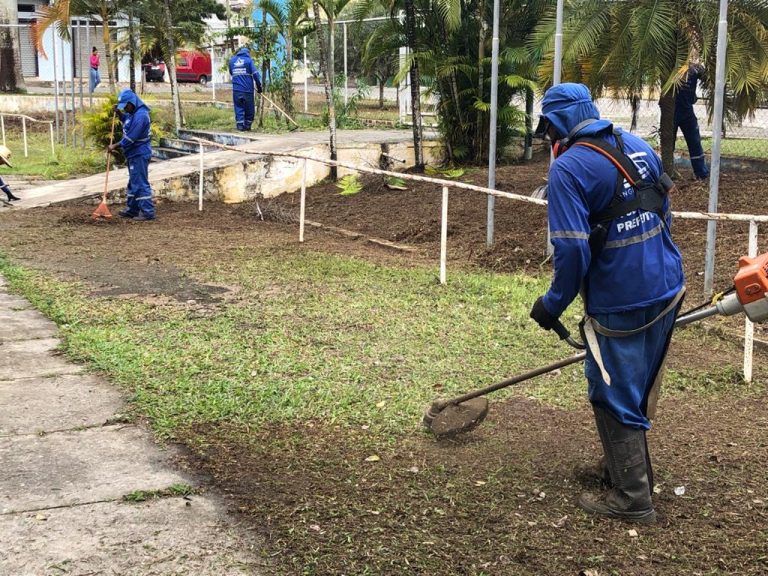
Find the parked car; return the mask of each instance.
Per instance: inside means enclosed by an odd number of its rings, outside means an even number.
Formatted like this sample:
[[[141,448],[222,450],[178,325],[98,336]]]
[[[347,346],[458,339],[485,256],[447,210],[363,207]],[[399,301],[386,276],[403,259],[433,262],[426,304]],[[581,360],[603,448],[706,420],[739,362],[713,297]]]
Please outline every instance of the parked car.
[[[154,62],[145,64],[143,65],[145,72],[145,80],[148,82],[156,81],[163,82],[165,75],[165,63],[159,60],[155,60]]]
[[[210,55],[202,52],[182,50],[177,53],[177,65],[176,74],[178,82],[193,82],[202,84],[206,84],[211,78],[212,70]]]

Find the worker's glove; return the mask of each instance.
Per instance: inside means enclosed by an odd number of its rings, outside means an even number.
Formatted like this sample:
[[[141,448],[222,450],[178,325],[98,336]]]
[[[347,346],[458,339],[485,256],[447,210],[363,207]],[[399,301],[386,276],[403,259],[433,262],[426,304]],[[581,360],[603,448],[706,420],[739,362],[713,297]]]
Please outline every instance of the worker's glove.
[[[539,325],[541,327],[546,330],[550,330],[554,328],[558,321],[558,319],[549,313],[546,309],[543,303],[543,297],[539,297],[534,304],[530,313],[530,317],[536,321]]]
[[[256,91],[258,94],[262,94],[263,90],[261,87],[257,87],[256,90]]]

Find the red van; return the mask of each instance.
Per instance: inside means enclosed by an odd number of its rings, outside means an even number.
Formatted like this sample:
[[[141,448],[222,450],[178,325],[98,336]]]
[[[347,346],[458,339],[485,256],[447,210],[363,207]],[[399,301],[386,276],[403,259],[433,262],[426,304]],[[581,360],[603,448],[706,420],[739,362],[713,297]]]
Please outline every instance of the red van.
[[[182,50],[177,52],[177,68],[176,73],[178,82],[193,82],[202,84],[206,84],[211,78],[212,70],[210,55],[202,52]]]

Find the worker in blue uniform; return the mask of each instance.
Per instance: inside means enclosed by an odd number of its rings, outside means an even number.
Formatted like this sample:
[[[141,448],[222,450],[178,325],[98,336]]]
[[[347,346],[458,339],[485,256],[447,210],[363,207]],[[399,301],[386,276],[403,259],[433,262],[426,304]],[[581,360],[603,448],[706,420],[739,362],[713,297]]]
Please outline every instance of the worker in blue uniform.
[[[670,234],[671,220],[668,195],[658,193],[654,210],[625,210],[633,201],[641,202],[636,188],[628,184],[610,158],[583,143],[588,139],[603,141],[618,149],[636,170],[641,182],[663,182],[661,160],[644,140],[615,128],[610,121],[601,119],[587,88],[583,84],[563,83],[548,89],[544,96],[537,134],[550,140],[556,157],[550,168],[548,180],[548,216],[554,255],[554,276],[546,294],[535,302],[530,315],[544,329],[553,329],[570,303],[581,293],[586,313],[581,329],[588,346],[585,367],[589,395],[612,487],[605,495],[581,494],[578,505],[591,514],[642,522],[654,522],[652,470],[646,440],[666,352],[685,288],[681,255]]]
[[[675,107],[674,118],[676,139],[678,129],[682,130],[688,148],[691,165],[696,179],[706,179],[709,175],[709,170],[707,166],[704,151],[702,145],[698,121],[694,111],[694,105],[697,100],[696,90],[698,82],[704,71],[704,67],[699,64],[691,64],[688,68],[684,81],[677,89],[675,97]]]
[[[241,47],[229,61],[229,71],[232,78],[234,104],[236,124],[239,131],[249,131],[254,120],[255,112],[254,88],[258,94],[262,93],[261,77],[247,47]]]
[[[121,148],[126,159],[129,172],[129,178],[127,190],[127,208],[119,213],[120,216],[138,221],[150,221],[155,219],[156,215],[152,195],[152,191],[148,178],[148,167],[152,152],[150,131],[151,127],[150,110],[142,100],[130,89],[125,89],[120,92],[115,109],[121,120],[123,133],[121,140],[107,147],[109,152]]]

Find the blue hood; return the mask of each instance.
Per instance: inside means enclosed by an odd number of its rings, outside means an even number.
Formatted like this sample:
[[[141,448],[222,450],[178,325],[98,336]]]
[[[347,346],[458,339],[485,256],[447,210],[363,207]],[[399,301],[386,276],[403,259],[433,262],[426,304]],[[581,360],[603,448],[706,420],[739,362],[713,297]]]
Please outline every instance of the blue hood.
[[[250,58],[251,56],[250,50],[247,47],[243,46],[236,53],[236,55],[246,56]]]
[[[149,107],[130,89],[123,89],[119,94],[117,106],[117,110],[123,111],[128,103],[132,103],[137,110],[142,107],[149,109]]]
[[[562,83],[547,89],[542,102],[542,116],[555,127],[561,138],[568,136],[575,126],[590,118],[596,121],[579,130],[578,134],[583,136],[596,134],[612,127],[612,122],[605,120],[600,120],[600,114],[593,102],[588,89],[584,84],[570,83]]]

